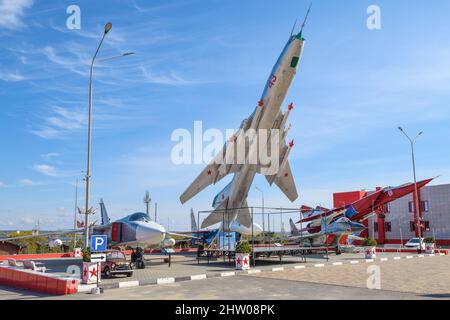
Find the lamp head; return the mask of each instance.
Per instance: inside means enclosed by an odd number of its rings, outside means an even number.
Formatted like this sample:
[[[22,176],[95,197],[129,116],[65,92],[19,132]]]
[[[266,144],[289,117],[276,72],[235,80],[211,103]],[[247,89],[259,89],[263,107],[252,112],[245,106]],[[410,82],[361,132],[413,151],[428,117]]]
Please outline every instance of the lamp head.
[[[106,34],[110,31],[112,27],[112,23],[110,22],[108,22],[105,26],[105,28],[104,33]]]

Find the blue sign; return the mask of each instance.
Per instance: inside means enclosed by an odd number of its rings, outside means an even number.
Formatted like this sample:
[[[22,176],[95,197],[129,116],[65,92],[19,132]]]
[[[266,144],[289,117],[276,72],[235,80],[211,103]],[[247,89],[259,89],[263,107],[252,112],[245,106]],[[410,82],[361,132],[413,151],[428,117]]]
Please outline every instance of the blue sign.
[[[107,235],[92,235],[91,238],[91,251],[94,252],[103,252],[107,250]]]

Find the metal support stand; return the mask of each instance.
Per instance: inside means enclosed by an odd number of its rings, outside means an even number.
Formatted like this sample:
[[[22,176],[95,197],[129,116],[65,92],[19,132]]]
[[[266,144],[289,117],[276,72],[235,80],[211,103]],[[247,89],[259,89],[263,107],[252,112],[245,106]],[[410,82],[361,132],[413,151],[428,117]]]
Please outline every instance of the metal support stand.
[[[255,267],[256,263],[254,247],[254,222],[253,224],[254,218],[253,211],[253,207],[251,207],[251,214],[252,230],[252,253],[253,267]]]

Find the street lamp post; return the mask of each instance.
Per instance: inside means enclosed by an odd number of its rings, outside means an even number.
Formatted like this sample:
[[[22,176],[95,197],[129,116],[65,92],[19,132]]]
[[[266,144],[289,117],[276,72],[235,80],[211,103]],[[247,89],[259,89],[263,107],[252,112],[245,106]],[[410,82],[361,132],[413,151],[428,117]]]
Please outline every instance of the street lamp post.
[[[417,212],[417,223],[416,227],[418,228],[418,235],[420,239],[422,237],[421,226],[420,207],[418,193],[417,182],[416,177],[415,158],[414,143],[418,137],[422,135],[423,133],[422,131],[418,133],[416,137],[412,140],[407,134],[402,127],[398,127],[398,128],[406,137],[409,141],[411,146],[411,151],[413,170],[415,194],[414,206],[415,210],[413,210]]]
[[[90,75],[89,98],[89,105],[88,128],[88,142],[87,159],[86,182],[86,195],[85,218],[85,248],[89,247],[89,219],[90,209],[89,205],[90,187],[90,169],[91,147],[91,138],[92,116],[92,93],[93,83],[92,83],[94,63],[101,46],[107,34],[112,28],[112,25],[109,21],[105,26],[104,32],[102,38],[94,55],[90,67]]]
[[[77,218],[78,200],[78,177],[76,178],[75,193],[75,204],[74,221],[74,230],[77,229]],[[73,245],[74,250],[76,247],[76,233],[74,232]]]
[[[92,133],[91,135],[92,127],[92,99],[93,77],[93,69],[96,58],[102,44],[105,38],[107,33],[112,29],[112,25],[109,21],[105,26],[104,34],[96,51],[93,57],[90,67],[90,76],[89,99],[89,108],[88,131],[88,141],[87,164],[87,169],[85,178],[86,184],[86,200],[85,223],[85,248],[87,248],[89,243],[89,214],[93,214],[92,213],[89,206],[90,186],[90,169],[91,149]],[[127,52],[123,54],[97,60],[97,62],[102,62],[111,60],[135,54],[132,52]]]
[[[262,190],[257,187],[254,188],[259,191],[260,193],[261,191],[262,199],[262,213],[263,229],[263,234],[264,244],[266,243],[265,226],[264,205],[265,207],[264,202],[264,194]]]

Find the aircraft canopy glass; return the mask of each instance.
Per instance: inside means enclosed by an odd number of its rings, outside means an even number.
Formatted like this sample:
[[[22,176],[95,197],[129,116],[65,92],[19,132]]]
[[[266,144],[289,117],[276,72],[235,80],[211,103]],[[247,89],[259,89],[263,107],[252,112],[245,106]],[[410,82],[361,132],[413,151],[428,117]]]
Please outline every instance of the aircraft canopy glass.
[[[150,221],[150,217],[145,213],[140,212],[132,214],[129,218],[130,221],[139,221],[148,222]]]

